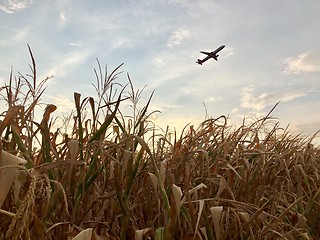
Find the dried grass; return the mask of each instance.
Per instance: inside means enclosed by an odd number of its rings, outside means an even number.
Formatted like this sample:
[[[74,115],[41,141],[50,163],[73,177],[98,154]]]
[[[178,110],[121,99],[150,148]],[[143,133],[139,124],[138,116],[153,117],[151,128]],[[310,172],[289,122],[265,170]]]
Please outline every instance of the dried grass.
[[[5,183],[12,188],[2,193],[3,203],[0,213],[0,239],[86,239],[120,239],[318,239],[320,235],[319,215],[320,151],[310,140],[279,127],[279,123],[270,117],[270,113],[264,118],[252,121],[245,120],[241,126],[236,128],[228,125],[228,120],[225,116],[207,119],[196,129],[191,126],[178,137],[167,130],[159,135],[149,121],[148,108],[152,95],[144,107],[138,107],[142,91],[135,91],[129,75],[128,80],[130,89],[115,82],[120,66],[110,73],[106,67],[103,71],[98,61],[98,68],[95,72],[97,80],[95,87],[98,98],[87,97],[82,99],[80,94],[74,93],[75,110],[59,129],[54,132],[52,113],[58,107],[48,104],[44,112],[42,121],[37,122],[34,116],[45,88],[46,79],[37,84],[34,58],[29,47],[32,61],[31,74],[26,76],[19,75],[14,81],[12,72],[8,84],[0,89],[9,109],[1,114],[0,132],[1,136],[1,151],[22,155],[27,162],[23,167],[13,164],[1,165],[0,174],[7,169],[16,169],[13,176]],[[121,111],[121,106],[131,101],[132,113],[128,118]],[[33,149],[38,144],[41,148]],[[21,172],[28,177],[22,177]]]

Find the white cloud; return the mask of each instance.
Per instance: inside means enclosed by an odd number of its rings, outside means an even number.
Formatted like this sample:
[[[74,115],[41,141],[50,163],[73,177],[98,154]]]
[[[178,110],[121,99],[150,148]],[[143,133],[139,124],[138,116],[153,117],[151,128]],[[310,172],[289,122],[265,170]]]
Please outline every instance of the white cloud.
[[[58,24],[61,28],[62,27],[66,26],[67,22],[68,22],[67,19],[68,21],[67,17],[67,13],[64,11],[60,11],[59,13]]]
[[[4,38],[0,40],[0,46],[4,46],[9,47],[7,46],[13,45],[17,43],[25,43],[25,40],[29,37],[31,29],[29,27],[19,30],[13,30],[13,31],[12,35],[7,38]]]
[[[285,90],[280,91],[266,92],[259,94],[255,94],[255,90],[253,86],[243,87],[242,92],[241,103],[241,107],[254,110],[256,111],[260,111],[266,107],[272,105],[277,104],[275,103],[279,101],[283,102],[287,102],[306,95],[307,93],[300,90]]]
[[[153,60],[155,61],[154,62],[157,67],[160,68],[164,67],[166,65],[164,61],[162,59],[158,58]]]
[[[215,102],[217,99],[214,97],[210,97],[205,101],[208,102]]]
[[[184,107],[183,105],[171,104],[159,103],[155,103],[149,107],[149,110],[152,111],[160,111],[162,113],[166,113],[174,111],[178,109],[180,109]]]
[[[174,109],[181,108],[184,106],[180,105],[166,105],[165,108],[170,109]]]
[[[13,13],[17,12],[26,8],[30,6],[33,2],[32,0],[9,0],[5,1],[1,1],[3,2],[0,4],[0,10],[4,11],[4,12],[12,14]]]
[[[180,45],[183,40],[190,36],[190,32],[186,29],[184,28],[180,28],[172,34],[172,35],[169,39],[167,45],[170,48],[172,48],[177,45]]]
[[[284,64],[287,65],[284,71],[284,73],[293,74],[301,74],[311,72],[316,72],[320,71],[320,50],[314,50],[316,51],[311,51],[297,55],[299,56],[295,58],[289,57],[284,60]]]
[[[237,108],[233,108],[231,112],[232,113],[234,114],[235,113],[239,112],[239,109]]]
[[[65,75],[67,70],[72,67],[73,68],[78,67],[76,66],[80,64],[83,62],[90,56],[90,52],[86,51],[74,51],[61,56],[59,56],[59,60],[58,61],[54,61],[54,67],[53,67],[47,71],[44,75],[44,77],[49,76],[57,76],[61,77]]]
[[[79,47],[82,45],[80,43],[72,42],[71,41],[68,45],[72,47]]]
[[[234,49],[231,47],[227,47],[222,51],[224,51],[223,56],[225,57],[229,57],[234,54]]]
[[[57,111],[61,113],[69,113],[73,110],[75,109],[75,105],[73,101],[69,100],[71,99],[63,95],[54,96],[50,95],[46,95],[46,98],[50,100],[50,102],[53,102],[57,107]]]
[[[62,11],[61,13],[60,11],[60,16],[59,16],[61,21],[65,21],[66,19],[66,12]]]

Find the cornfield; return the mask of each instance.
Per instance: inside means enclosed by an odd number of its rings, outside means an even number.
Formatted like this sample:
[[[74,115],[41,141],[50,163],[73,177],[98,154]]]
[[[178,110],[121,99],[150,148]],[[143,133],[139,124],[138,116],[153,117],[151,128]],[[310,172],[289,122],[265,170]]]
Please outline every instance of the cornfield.
[[[51,115],[59,107],[49,103],[43,110],[40,103],[49,77],[38,82],[35,59],[29,46],[31,74],[14,76],[12,71],[8,83],[0,88],[2,100],[8,108],[1,110],[0,120],[0,239],[97,239],[101,240],[148,239],[195,239],[199,240],[256,239],[320,239],[320,151],[311,139],[291,133],[270,116],[271,111],[266,117],[250,121],[244,120],[242,125],[237,127],[230,126],[225,116],[205,119],[198,128],[187,126],[180,135],[168,130],[157,131],[149,117],[154,113],[148,110],[153,95],[143,107],[139,107],[139,100],[143,91],[135,90],[129,76],[127,86],[122,86],[116,82],[121,65],[111,72],[99,64],[95,72],[97,97],[83,97],[78,93],[74,93],[74,111],[59,121]],[[132,116],[126,116],[120,109],[125,104],[132,106]],[[36,111],[43,111],[43,117],[39,122],[36,118]]]

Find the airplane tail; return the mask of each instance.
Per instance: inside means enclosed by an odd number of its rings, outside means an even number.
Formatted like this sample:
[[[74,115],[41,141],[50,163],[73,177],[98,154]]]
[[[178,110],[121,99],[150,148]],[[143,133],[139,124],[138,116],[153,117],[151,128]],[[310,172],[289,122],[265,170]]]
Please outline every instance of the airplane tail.
[[[202,62],[199,58],[196,63],[199,63],[197,64],[202,65]]]

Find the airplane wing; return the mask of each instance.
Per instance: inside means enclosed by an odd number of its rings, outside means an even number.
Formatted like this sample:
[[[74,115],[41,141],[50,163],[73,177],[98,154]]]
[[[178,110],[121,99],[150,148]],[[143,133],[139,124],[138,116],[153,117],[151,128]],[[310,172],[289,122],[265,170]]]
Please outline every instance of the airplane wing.
[[[201,51],[200,52],[207,55],[211,54],[211,52],[207,52]]]
[[[215,59],[216,61],[218,60],[218,56],[219,56],[217,53],[222,50],[225,46],[226,45],[223,45],[221,46],[215,50],[216,51],[210,52],[200,51],[200,53],[208,55],[203,59],[202,60],[198,59],[197,62],[197,63],[201,65],[206,61],[211,58]]]

